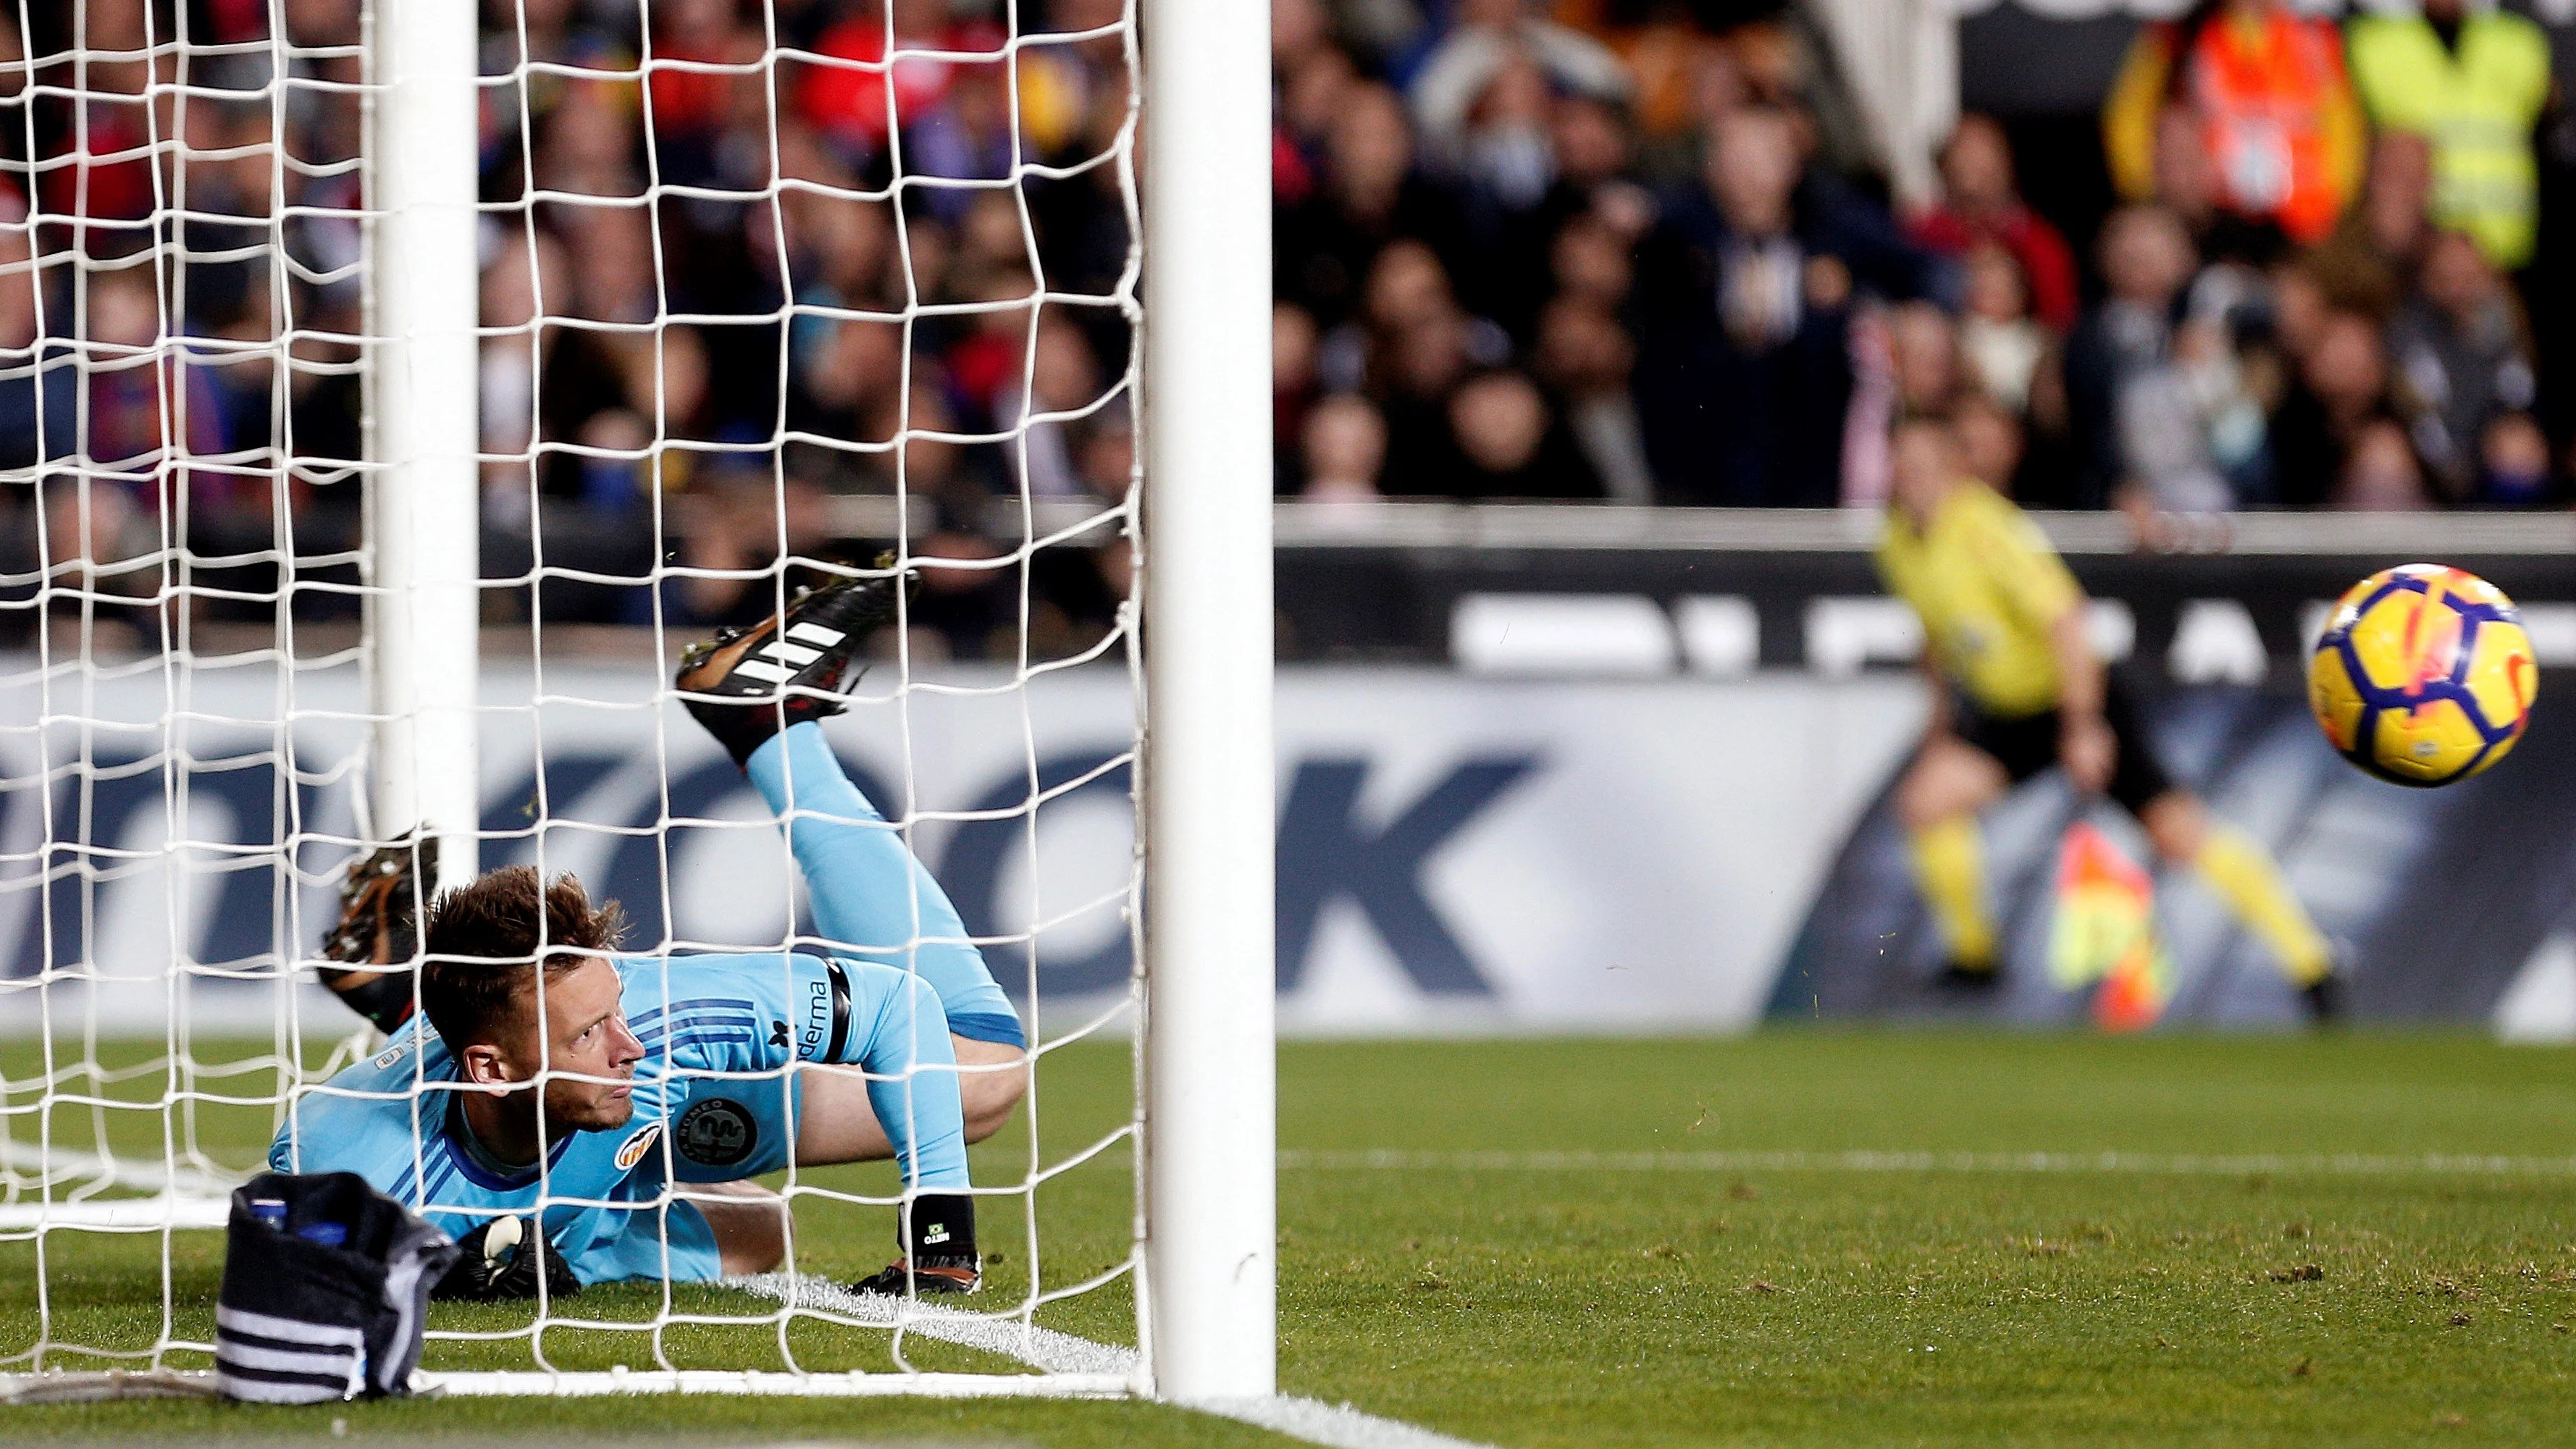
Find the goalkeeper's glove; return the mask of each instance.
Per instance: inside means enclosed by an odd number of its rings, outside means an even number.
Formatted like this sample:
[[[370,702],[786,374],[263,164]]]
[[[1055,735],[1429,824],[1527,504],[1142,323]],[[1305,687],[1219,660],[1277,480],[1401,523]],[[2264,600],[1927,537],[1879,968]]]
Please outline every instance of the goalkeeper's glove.
[[[320,968],[321,981],[383,1032],[390,1034],[409,1019],[415,1006],[410,967],[417,951],[419,910],[425,882],[437,878],[437,838],[409,836],[352,863],[341,887],[341,915],[320,948],[324,958],[362,969]]]
[[[465,1236],[460,1245],[466,1250],[430,1292],[434,1300],[488,1302],[537,1298],[540,1275],[548,1298],[576,1296],[582,1287],[560,1255],[530,1221],[513,1216],[491,1219]]]
[[[969,1194],[919,1194],[898,1217],[898,1244],[905,1255],[883,1270],[851,1285],[853,1292],[893,1297],[975,1293],[981,1288],[980,1257],[976,1249],[973,1200]]]

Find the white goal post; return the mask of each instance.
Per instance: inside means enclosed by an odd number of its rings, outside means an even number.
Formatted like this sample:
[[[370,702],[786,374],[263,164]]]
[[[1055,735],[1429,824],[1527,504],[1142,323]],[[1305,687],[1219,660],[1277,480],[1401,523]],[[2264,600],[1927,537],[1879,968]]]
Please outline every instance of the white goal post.
[[[709,944],[685,928],[679,860],[788,859],[772,820],[758,856],[739,808],[680,788],[704,773],[672,743],[671,662],[705,628],[673,601],[702,581],[785,598],[793,571],[864,568],[815,556],[794,507],[828,511],[840,535],[888,539],[900,567],[1000,575],[1018,595],[987,664],[940,668],[919,625],[896,628],[861,697],[891,827],[980,862],[994,902],[1017,886],[1026,905],[965,915],[1027,1019],[1033,1053],[1132,1031],[1134,1108],[1106,1137],[1041,1143],[1034,1087],[1020,1177],[976,1189],[1025,1286],[1001,1301],[886,1306],[790,1271],[731,1284],[761,1304],[736,1316],[662,1290],[648,1320],[592,1323],[567,1299],[510,1334],[437,1332],[425,1385],[456,1396],[666,1393],[1251,1399],[1276,1392],[1270,312],[1269,6],[1248,0],[1105,0],[1111,19],[1078,34],[1024,25],[1045,0],[959,0],[994,44],[906,36],[896,18],[922,0],[849,0],[836,9],[884,21],[875,52],[821,55],[764,0],[670,7],[740,18],[758,53],[659,52],[655,0],[549,6],[632,16],[636,55],[536,55],[477,19],[521,4],[348,0],[351,34],[298,34],[273,2],[260,39],[194,33],[190,0],[95,0],[59,25],[15,0],[23,63],[0,67],[0,124],[26,133],[0,165],[26,216],[0,219],[0,435],[19,387],[34,410],[33,454],[0,461],[31,559],[0,557],[0,673],[1,837],[0,970],[0,1270],[36,1274],[34,1331],[0,1312],[0,1402],[205,1392],[212,1307],[175,1287],[252,1166],[199,1119],[272,1109],[379,1046],[312,983],[336,870],[412,833],[436,840],[440,887],[509,858],[655,884],[660,950]],[[832,433],[778,410],[765,438],[701,437],[669,405],[687,365],[673,334],[772,326],[784,399],[799,331],[897,330],[891,433]],[[528,139],[528,91],[599,81],[634,96],[645,166],[633,194],[550,191]],[[653,127],[660,80],[714,80],[766,99],[769,153],[750,192],[665,174]],[[1079,42],[1124,49],[1123,120],[1104,152],[1062,165],[1023,150],[1023,66]],[[739,208],[775,248],[778,298],[766,311],[701,316],[676,302],[661,208]],[[898,100],[902,69],[995,67],[1006,79],[1007,166],[984,175],[911,158]],[[882,172],[825,181],[798,174],[777,137],[788,76],[840,70],[885,90]],[[560,309],[534,220],[538,207],[641,221],[652,280],[646,315]],[[550,456],[638,476],[654,553],[630,575],[550,547],[540,470]],[[548,328],[646,359],[645,436],[551,436],[541,410]],[[1109,293],[1063,291],[1039,263],[1029,184],[1111,176],[1125,210],[1124,270]],[[995,191],[1010,197],[1035,275],[1027,299],[931,292],[922,276],[973,222],[918,236],[905,210]],[[787,237],[806,198],[879,208],[889,220],[895,300],[801,295]],[[1040,1281],[1039,1189],[1133,1149],[1132,1216],[1121,1255]],[[672,477],[730,467],[757,454],[775,554],[767,563],[679,554]],[[1065,905],[1039,814],[1125,782],[1130,837],[1116,887]],[[990,325],[1015,342],[988,428],[925,413],[917,337]],[[1041,658],[1033,641],[1047,551],[1125,540],[1105,633]],[[123,1254],[160,1294],[157,1328],[105,1346],[51,1278],[92,1247]],[[1041,950],[1107,910],[1127,973],[1052,1026],[1037,1019]],[[917,453],[979,447],[1004,460],[989,511],[1022,529],[983,554],[952,546],[954,491],[926,497]],[[1042,392],[1047,309],[1107,310],[1132,341],[1079,402]],[[1032,457],[1043,433],[1130,417],[1135,461],[1088,495],[1045,495]],[[1116,753],[1044,759],[1061,680],[1118,675],[1132,707]],[[961,799],[948,720],[1016,710],[1009,789]],[[587,664],[585,626],[548,621],[555,583],[624,591],[629,664]],[[1134,1348],[1050,1328],[1044,1310],[1124,1281],[1134,1292]],[[362,389],[351,455],[312,462],[304,395],[339,374]],[[776,1367],[694,1364],[671,1331],[720,1324],[775,1326]],[[890,492],[796,493],[785,457],[800,445],[889,478]],[[550,1357],[548,1333],[649,1332],[648,1365],[609,1369]],[[890,1330],[891,1370],[813,1369],[810,1332]],[[493,355],[521,342],[532,359],[518,441],[495,445]],[[525,599],[526,684],[496,686],[490,611],[503,589]],[[209,532],[206,479],[270,499],[266,542]],[[345,159],[291,154],[297,109],[346,107],[358,137]],[[517,105],[522,195],[489,195],[493,108]],[[188,288],[228,266],[251,278],[230,331],[202,324]],[[264,379],[265,444],[204,419],[242,376]],[[439,1369],[439,1340],[526,1340],[524,1368]],[[582,710],[619,723],[559,778],[546,731]],[[909,1337],[1016,1360],[1015,1372],[924,1371],[904,1351]],[[153,891],[171,956],[158,975],[133,970],[131,905]],[[493,318],[494,248],[524,247],[530,315]],[[524,493],[529,558],[494,563],[491,499]],[[190,177],[220,165],[266,172],[263,199],[204,202]],[[311,546],[312,500],[361,499],[346,549]],[[119,379],[141,379],[142,446],[103,443]],[[194,942],[242,911],[265,921],[267,944],[229,954]],[[892,1198],[802,1181],[791,1201],[880,1211]],[[523,754],[535,787],[497,831],[494,798]],[[199,1032],[265,1038],[252,1055],[201,1058]],[[96,201],[117,174],[147,187],[129,217]],[[650,828],[571,810],[633,796]],[[346,639],[299,612],[318,598],[352,616]],[[140,137],[91,149],[93,110]],[[118,335],[110,297],[158,318]],[[135,1003],[149,1035],[129,1052],[115,1041]],[[31,336],[9,334],[13,287],[27,296]],[[494,749],[496,719],[534,743]],[[52,96],[82,117],[49,132]],[[262,784],[204,785],[236,766]]]
[[[389,842],[416,830],[440,843],[438,888],[461,886],[478,873],[480,799],[476,721],[480,633],[478,292],[478,31],[475,7],[376,3],[365,8],[369,75],[366,168],[375,196],[364,274],[368,450],[379,466],[365,476],[369,712],[374,718],[370,771],[372,834]]]
[[[1268,5],[1252,0],[1147,0],[1145,243],[1154,289],[1145,355],[1148,718],[1145,758],[1148,1034],[1146,1260],[1150,1345],[1160,1388],[1178,1398],[1271,1394],[1275,1377],[1274,1013],[1271,486],[1269,167],[1270,121]]]

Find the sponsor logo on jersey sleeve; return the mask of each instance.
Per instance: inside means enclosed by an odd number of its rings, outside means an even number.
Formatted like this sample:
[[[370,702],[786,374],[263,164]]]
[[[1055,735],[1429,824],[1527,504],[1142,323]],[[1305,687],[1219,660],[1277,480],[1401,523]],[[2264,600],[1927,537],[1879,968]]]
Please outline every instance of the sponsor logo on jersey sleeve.
[[[830,987],[822,979],[806,982],[806,999],[801,1028],[800,1054],[809,1059],[818,1058],[827,1042],[833,1014]]]

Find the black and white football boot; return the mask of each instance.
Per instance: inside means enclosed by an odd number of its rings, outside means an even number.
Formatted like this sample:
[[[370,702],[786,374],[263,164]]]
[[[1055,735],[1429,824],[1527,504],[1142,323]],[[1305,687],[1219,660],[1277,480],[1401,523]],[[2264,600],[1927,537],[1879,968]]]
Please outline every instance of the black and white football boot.
[[[852,1292],[896,1298],[971,1295],[981,1291],[980,1259],[970,1256],[929,1254],[916,1259],[900,1259],[879,1272],[849,1285]]]
[[[842,693],[850,682],[850,667],[869,632],[896,617],[899,601],[915,576],[906,574],[837,579],[799,592],[782,613],[749,627],[728,626],[685,651],[674,681],[690,714],[743,766],[761,745],[790,725],[843,713]],[[891,567],[890,555],[879,560],[879,568]]]

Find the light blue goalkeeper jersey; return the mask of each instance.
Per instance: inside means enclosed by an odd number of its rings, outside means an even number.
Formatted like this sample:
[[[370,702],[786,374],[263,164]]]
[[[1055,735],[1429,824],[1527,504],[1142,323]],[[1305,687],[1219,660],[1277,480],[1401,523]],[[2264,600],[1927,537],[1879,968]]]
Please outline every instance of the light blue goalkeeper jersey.
[[[721,1272],[714,1238],[696,1208],[668,1196],[669,1183],[735,1181],[779,1170],[791,1161],[799,1062],[854,1064],[869,1072],[868,1096],[910,1186],[923,1191],[966,1191],[968,1178],[953,1049],[939,998],[922,978],[890,964],[773,952],[620,959],[623,1013],[647,1053],[636,1069],[631,1120],[618,1130],[572,1133],[552,1143],[542,1166],[499,1171],[473,1144],[457,1111],[456,1067],[445,1043],[416,1016],[376,1055],[298,1097],[268,1154],[272,1169],[291,1172],[352,1171],[457,1237],[499,1214],[541,1211],[548,1236],[584,1283],[634,1278],[711,1279]]]

